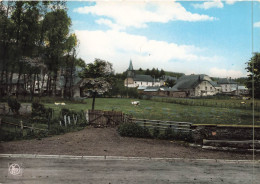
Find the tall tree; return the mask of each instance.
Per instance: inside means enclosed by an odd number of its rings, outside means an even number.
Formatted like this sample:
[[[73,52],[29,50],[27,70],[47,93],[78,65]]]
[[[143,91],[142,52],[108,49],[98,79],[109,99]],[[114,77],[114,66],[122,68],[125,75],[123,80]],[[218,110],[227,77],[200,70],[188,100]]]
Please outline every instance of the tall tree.
[[[252,96],[253,90],[254,92],[255,98],[260,98],[260,53],[255,53],[251,59],[247,62],[247,66],[246,68],[249,73],[248,76],[247,80],[246,85],[249,90],[249,91]],[[253,87],[254,85],[254,89]]]
[[[61,60],[65,52],[66,44],[67,39],[69,34],[69,28],[71,24],[71,20],[68,16],[66,10],[62,9],[56,9],[55,11],[47,13],[44,20],[43,24],[45,35],[45,42],[46,50],[45,48],[46,58],[46,65],[48,66],[49,72],[49,89],[52,88],[52,95],[56,95],[56,88],[57,76],[58,72],[61,62]]]
[[[114,71],[113,70],[112,65],[111,63],[104,60],[99,59],[95,59],[94,63],[88,63],[81,75],[81,78],[83,78],[83,80],[81,84],[81,87],[83,87],[85,92],[90,92],[92,96],[93,99],[92,104],[92,110],[94,110],[95,104],[95,99],[98,94],[103,94],[108,91],[111,87],[111,77]]]

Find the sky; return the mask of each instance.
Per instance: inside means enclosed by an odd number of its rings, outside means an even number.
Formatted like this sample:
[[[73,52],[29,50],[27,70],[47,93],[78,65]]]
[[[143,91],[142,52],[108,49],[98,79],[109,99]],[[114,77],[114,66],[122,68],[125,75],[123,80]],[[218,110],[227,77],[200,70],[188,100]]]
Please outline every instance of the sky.
[[[68,13],[71,18],[72,22],[71,32],[75,32],[79,41],[78,54],[87,63],[93,62],[95,58],[102,59],[111,62],[116,73],[124,72],[128,67],[131,58],[134,69],[148,69],[157,68],[161,70],[191,74],[206,74],[212,77],[230,77],[235,78],[247,76],[246,63],[252,56],[252,52],[260,52],[260,0],[252,2],[248,1],[236,1],[232,0],[224,1],[217,0],[207,1],[183,1],[163,0],[159,1],[139,0],[116,0],[112,1],[67,1]]]

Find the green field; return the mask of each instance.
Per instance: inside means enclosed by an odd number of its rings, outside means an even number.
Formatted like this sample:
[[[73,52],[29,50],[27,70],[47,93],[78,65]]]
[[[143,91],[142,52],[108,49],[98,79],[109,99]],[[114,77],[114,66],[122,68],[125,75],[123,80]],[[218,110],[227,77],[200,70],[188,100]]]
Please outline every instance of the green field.
[[[100,110],[108,110],[121,111],[128,114],[133,115],[134,118],[150,119],[157,120],[169,120],[176,121],[191,122],[197,124],[222,124],[245,125],[252,125],[253,117],[252,110],[247,109],[212,107],[208,107],[191,105],[184,105],[172,103],[160,102],[149,100],[139,100],[141,105],[135,106],[130,103],[135,100],[133,99],[104,98],[97,98],[96,100],[95,109]],[[47,103],[43,104],[47,107],[50,107],[54,109],[57,116],[61,108],[67,108],[71,110],[79,111],[84,110],[91,109],[92,98],[85,100],[86,104],[82,104],[68,103],[64,106],[58,106],[54,104]],[[260,113],[256,111],[255,116],[255,124],[260,126]]]

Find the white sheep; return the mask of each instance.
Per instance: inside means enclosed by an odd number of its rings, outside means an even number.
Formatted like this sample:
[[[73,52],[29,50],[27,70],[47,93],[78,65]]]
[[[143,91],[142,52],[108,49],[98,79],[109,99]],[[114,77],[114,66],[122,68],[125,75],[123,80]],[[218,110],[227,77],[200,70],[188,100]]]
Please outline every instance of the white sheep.
[[[133,105],[137,106],[140,105],[140,102],[138,101],[133,101],[131,102],[132,104]]]

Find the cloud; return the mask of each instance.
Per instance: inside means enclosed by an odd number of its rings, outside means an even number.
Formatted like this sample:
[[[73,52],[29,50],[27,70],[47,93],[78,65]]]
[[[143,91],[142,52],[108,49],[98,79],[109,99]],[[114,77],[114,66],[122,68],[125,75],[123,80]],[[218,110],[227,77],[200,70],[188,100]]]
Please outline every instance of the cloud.
[[[100,30],[96,31],[82,30],[84,31],[75,31],[76,35],[80,42],[79,51],[79,57],[82,57],[87,63],[91,62],[96,58],[104,59],[113,63],[114,68],[116,72],[120,72],[125,71],[128,66],[130,58],[132,59],[136,68],[142,67],[143,68],[151,68],[155,67],[162,68],[166,70],[184,72],[188,71],[189,67],[193,69],[196,68],[198,73],[200,67],[208,63],[220,60],[218,56],[209,56],[205,53],[208,51],[192,45],[179,45],[175,43],[169,43],[164,41],[150,40],[146,36],[133,35],[115,30],[101,31]]]
[[[231,70],[223,69],[215,67],[211,68],[209,71],[209,75],[213,77],[228,77],[237,78],[246,76],[246,74],[239,70]]]
[[[104,1],[98,1],[95,5],[82,7],[74,9],[74,12],[85,14],[91,14],[103,17],[96,21],[100,24],[104,24],[113,28],[120,28],[120,29],[128,27],[143,28],[147,27],[147,23],[153,22],[162,23],[166,23],[170,21],[175,21],[179,20],[184,21],[211,21],[216,20],[216,18],[205,15],[194,13],[188,11],[179,3],[172,1],[149,2],[141,1],[123,1],[119,2],[111,1],[108,2]]]
[[[220,1],[222,0],[215,0],[211,1],[208,1],[201,4],[194,4],[192,5],[196,8],[204,9],[206,10],[212,8],[223,8],[224,6],[222,2]]]
[[[254,27],[260,28],[260,20],[259,22],[255,22],[254,25]]]
[[[226,4],[232,5],[236,2],[238,1],[236,0],[226,0],[226,2],[225,0]]]

